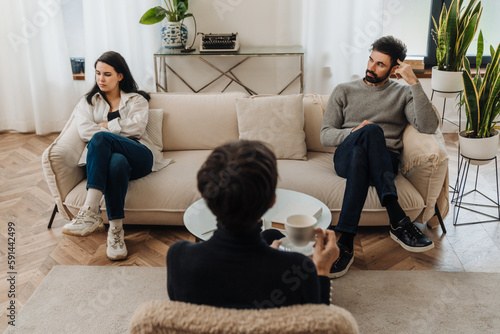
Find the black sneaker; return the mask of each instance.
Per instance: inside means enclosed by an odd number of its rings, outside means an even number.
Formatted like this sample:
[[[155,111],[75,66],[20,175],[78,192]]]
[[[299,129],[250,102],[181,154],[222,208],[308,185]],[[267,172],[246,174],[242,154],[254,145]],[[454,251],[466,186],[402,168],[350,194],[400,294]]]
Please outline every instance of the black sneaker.
[[[337,260],[333,264],[330,270],[329,276],[331,279],[340,277],[346,274],[353,262],[354,258],[353,251],[350,252],[344,244],[336,243],[339,248],[339,256]]]
[[[408,216],[407,216],[398,223],[396,227],[390,226],[390,234],[391,238],[401,245],[405,250],[412,252],[422,252],[427,251],[433,248],[435,243],[431,240],[417,228],[413,222],[412,223]]]

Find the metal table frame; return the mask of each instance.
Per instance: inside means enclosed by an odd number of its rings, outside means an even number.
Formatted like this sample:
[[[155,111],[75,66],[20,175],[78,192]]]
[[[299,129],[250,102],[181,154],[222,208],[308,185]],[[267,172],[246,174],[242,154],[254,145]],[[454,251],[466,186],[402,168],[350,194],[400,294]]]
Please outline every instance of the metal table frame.
[[[233,82],[244,88],[250,95],[257,95],[258,93],[240,80],[234,73],[235,69],[252,58],[269,57],[299,57],[299,71],[277,94],[281,94],[296,81],[299,80],[300,90],[302,94],[304,90],[304,53],[302,47],[298,46],[291,46],[289,47],[243,47],[237,52],[209,52],[201,53],[197,51],[190,53],[183,53],[174,50],[160,49],[154,56],[155,82],[157,92],[163,91],[168,93],[168,72],[170,72],[187,86],[193,93],[199,93],[220,79],[225,78],[229,78],[229,83],[222,89],[223,93]],[[220,73],[214,78],[210,78],[200,89],[196,89],[189,84],[185,78],[168,63],[168,59],[172,57],[186,57],[190,59],[194,58],[199,60]],[[209,61],[210,57],[238,57],[243,58],[227,70],[221,69]]]

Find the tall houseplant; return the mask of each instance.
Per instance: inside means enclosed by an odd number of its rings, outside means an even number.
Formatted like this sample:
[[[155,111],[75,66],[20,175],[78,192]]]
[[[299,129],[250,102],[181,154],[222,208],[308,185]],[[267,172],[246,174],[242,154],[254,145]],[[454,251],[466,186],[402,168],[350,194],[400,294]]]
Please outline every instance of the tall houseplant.
[[[149,25],[161,22],[163,23],[162,32],[162,46],[169,49],[183,49],[187,40],[187,29],[181,22],[187,17],[194,17],[192,13],[187,13],[188,7],[188,0],[163,0],[165,7],[159,6],[154,7],[145,12],[138,23]]]
[[[495,119],[500,113],[500,44],[496,47],[496,51],[491,45],[490,50],[492,62],[487,64],[485,73],[483,78],[481,75],[479,66],[477,66],[476,75],[473,77],[471,72],[469,60],[464,57],[463,64],[464,69],[463,74],[464,97],[462,102],[465,106],[467,123],[466,130],[460,133],[460,141],[462,149],[462,153],[466,156],[473,158],[487,159],[495,157],[498,147],[498,131],[495,130],[496,123]],[[491,155],[482,157],[475,156],[486,144],[478,142],[478,138],[488,139],[492,142]],[[482,31],[480,31],[477,49],[476,64],[481,64],[483,53],[483,38]],[[472,138],[479,146],[474,148],[471,152],[464,152],[464,138]]]
[[[432,86],[434,90],[441,92],[454,92],[461,91],[463,88],[460,78],[464,59],[467,51],[477,31],[482,12],[481,1],[475,0],[470,0],[466,8],[462,9],[464,2],[463,0],[453,0],[448,10],[444,3],[438,22],[433,18],[434,29],[432,32],[433,38],[436,44],[436,54],[437,66],[433,68],[432,79]],[[454,73],[454,74],[441,73],[443,71]],[[444,77],[445,82],[441,82],[441,77]]]

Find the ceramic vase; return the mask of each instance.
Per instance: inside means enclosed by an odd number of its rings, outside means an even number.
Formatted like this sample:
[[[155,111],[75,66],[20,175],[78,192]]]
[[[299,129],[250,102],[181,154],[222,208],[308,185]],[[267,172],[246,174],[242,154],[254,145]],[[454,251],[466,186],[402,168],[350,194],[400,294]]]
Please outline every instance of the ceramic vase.
[[[471,159],[470,163],[474,165],[483,165],[488,163],[492,160],[484,160],[487,159],[493,159],[496,155],[498,150],[499,142],[499,132],[495,130],[490,131],[491,136],[487,138],[468,138],[464,136],[465,131],[461,131],[459,137],[460,151],[463,156]],[[472,159],[481,159],[486,161],[476,160]]]
[[[457,96],[458,93],[463,90],[462,71],[448,71],[438,70],[436,65],[432,69],[431,86],[437,95],[448,98]]]
[[[166,19],[162,21],[161,39],[162,37],[162,46],[167,49],[174,50],[179,49],[183,49],[187,41],[188,34],[187,27],[179,22],[170,22]]]

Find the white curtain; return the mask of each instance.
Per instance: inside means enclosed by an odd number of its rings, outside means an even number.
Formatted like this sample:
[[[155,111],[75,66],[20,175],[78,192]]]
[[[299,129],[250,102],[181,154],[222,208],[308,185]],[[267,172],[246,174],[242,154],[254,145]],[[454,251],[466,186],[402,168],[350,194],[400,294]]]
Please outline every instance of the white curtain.
[[[2,9],[0,13],[0,74],[0,131],[36,132],[38,134],[44,134],[61,130],[72,111],[76,101],[70,62],[66,46],[60,1],[48,0],[7,0],[2,2]]]
[[[305,63],[305,90],[310,93],[329,94],[337,84],[364,77],[369,53],[369,49],[374,40],[382,36],[383,28],[383,19],[385,14],[383,10],[383,0],[352,0],[348,1],[342,0],[304,0],[303,44],[306,52]]]
[[[153,54],[161,47],[161,40],[160,36],[161,22],[154,25],[145,25],[139,24],[140,17],[149,9],[161,4],[158,0],[83,0],[83,21],[85,37],[86,82],[89,89],[94,83],[94,65],[97,58],[106,51],[117,51],[125,58],[135,80],[141,89],[148,91],[155,91]]]

